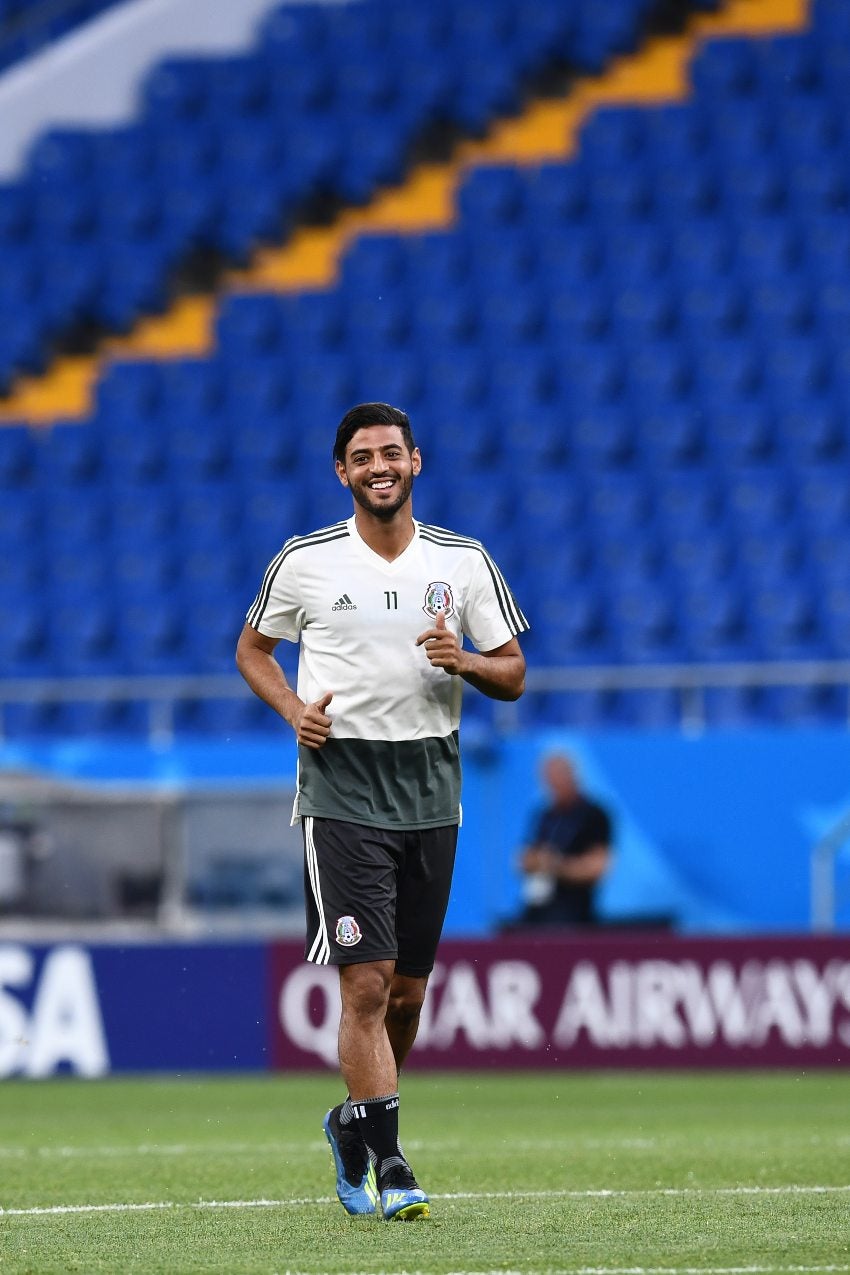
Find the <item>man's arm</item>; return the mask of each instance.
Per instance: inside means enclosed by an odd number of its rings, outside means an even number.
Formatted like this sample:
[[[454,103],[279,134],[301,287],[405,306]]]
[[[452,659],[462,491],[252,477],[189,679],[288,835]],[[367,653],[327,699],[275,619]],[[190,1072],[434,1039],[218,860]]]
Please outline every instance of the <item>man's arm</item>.
[[[577,885],[592,885],[599,881],[606,873],[610,864],[611,852],[609,845],[600,843],[589,847],[577,855],[567,856],[545,844],[526,847],[519,864],[525,873],[543,872],[562,882]]]
[[[281,667],[273,654],[279,640],[268,637],[245,623],[237,645],[236,660],[238,669],[255,694],[265,702],[292,726],[298,743],[311,748],[319,748],[327,741],[332,722],[325,712],[332,698],[333,692],[327,692],[315,703],[305,704],[291,688]]]
[[[488,652],[476,652],[464,650],[455,634],[446,627],[444,614],[439,613],[434,627],[420,634],[416,641],[417,646],[424,646],[425,653],[432,666],[441,668],[448,673],[458,675],[482,693],[497,700],[514,701],[522,695],[525,687],[525,660],[518,641],[514,636],[506,643]]]
[[[611,854],[609,846],[600,844],[590,847],[578,855],[562,858],[556,873],[560,880],[573,884],[594,884],[604,876],[609,867]]]

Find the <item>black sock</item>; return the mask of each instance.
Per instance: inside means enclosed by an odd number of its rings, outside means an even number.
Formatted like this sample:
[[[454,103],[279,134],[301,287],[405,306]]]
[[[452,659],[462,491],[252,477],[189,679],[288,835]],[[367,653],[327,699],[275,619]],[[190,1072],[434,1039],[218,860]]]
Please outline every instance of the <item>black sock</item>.
[[[353,1125],[362,1135],[374,1164],[379,1182],[383,1174],[396,1165],[405,1165],[406,1162],[398,1142],[399,1095],[396,1093],[377,1098],[354,1102],[350,1098],[346,1100],[340,1118],[343,1125],[349,1127]]]

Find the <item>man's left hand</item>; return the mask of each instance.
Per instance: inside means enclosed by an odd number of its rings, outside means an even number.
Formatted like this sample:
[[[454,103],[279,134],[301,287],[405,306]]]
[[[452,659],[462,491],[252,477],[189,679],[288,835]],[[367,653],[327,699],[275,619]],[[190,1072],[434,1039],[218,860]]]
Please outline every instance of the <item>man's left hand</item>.
[[[447,628],[444,612],[438,612],[434,627],[421,633],[416,640],[416,646],[423,646],[428,659],[433,667],[440,668],[450,674],[461,674],[464,666],[464,651],[455,633]]]

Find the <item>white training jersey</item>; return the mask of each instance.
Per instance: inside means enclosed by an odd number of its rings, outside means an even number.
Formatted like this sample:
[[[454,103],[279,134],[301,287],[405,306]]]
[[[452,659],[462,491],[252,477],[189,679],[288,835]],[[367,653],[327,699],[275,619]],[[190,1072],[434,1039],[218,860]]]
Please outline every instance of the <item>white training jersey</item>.
[[[330,737],[321,750],[299,748],[299,787],[297,813],[400,828],[421,828],[459,821],[460,770],[457,739],[463,680],[431,665],[416,638],[443,613],[448,627],[483,652],[494,650],[529,626],[496,565],[479,541],[415,521],[412,542],[390,563],[376,553],[361,539],[353,518],[289,540],[268,567],[259,592],[247,615],[248,623],[266,636],[300,642],[297,693],[307,703],[334,692],[327,712],[333,721]]]

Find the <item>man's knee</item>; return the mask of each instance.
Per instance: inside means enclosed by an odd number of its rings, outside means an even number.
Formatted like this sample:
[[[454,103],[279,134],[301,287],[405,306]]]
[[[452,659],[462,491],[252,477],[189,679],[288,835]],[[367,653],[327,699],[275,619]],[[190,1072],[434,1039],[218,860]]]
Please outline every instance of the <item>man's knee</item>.
[[[415,1025],[418,1021],[425,996],[427,980],[423,978],[410,978],[396,975],[390,988],[386,1015],[396,1024],[403,1027]]]
[[[343,1012],[357,1017],[368,1018],[383,1015],[386,1011],[392,976],[392,962],[370,962],[340,967],[340,983]]]

